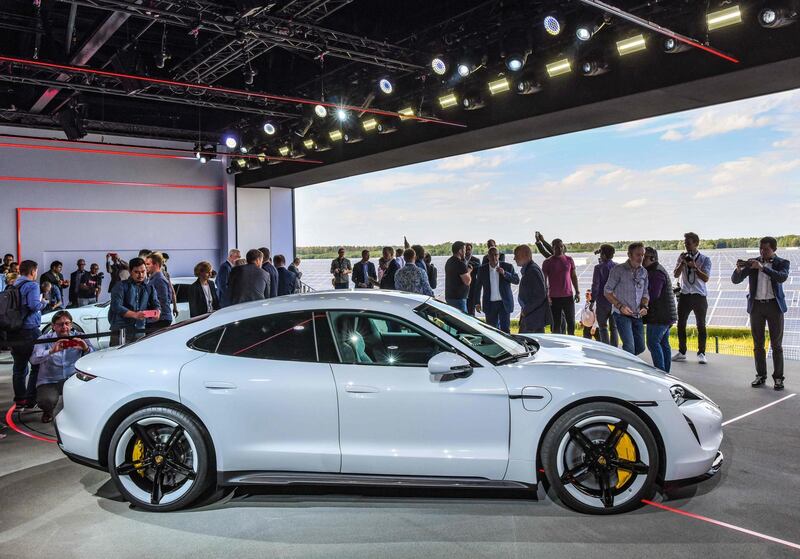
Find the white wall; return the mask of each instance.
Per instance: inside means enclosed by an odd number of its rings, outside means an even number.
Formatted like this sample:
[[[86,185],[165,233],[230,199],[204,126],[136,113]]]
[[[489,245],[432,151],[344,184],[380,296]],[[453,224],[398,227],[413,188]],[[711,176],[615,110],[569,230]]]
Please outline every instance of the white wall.
[[[236,209],[237,243],[243,258],[247,250],[254,248],[265,247],[271,248],[270,207],[270,189],[258,188],[236,188]]]

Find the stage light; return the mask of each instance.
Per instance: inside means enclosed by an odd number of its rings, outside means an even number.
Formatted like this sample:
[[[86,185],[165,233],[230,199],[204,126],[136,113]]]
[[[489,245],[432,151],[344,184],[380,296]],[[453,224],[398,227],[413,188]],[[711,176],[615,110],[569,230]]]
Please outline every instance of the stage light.
[[[273,135],[275,134],[277,130],[275,126],[275,125],[270,122],[268,122],[263,125],[263,130],[265,134],[269,135]]]
[[[576,37],[581,41],[587,41],[591,39],[594,33],[591,27],[585,26],[579,26],[576,30]]]
[[[290,147],[287,145],[283,145],[278,148],[278,151],[281,156],[285,157],[289,155],[290,151]]]
[[[438,101],[442,109],[450,108],[457,105],[458,101],[455,93],[451,92],[438,98]]]
[[[397,112],[401,115],[401,120],[405,120],[415,116],[415,112],[413,108],[411,107],[406,107],[402,109]]]
[[[305,137],[311,127],[313,123],[313,117],[309,116],[302,119],[299,124],[298,127],[293,130],[294,134],[301,138]]]
[[[361,142],[363,140],[363,136],[361,132],[355,129],[351,129],[346,131],[345,131],[343,135],[343,139],[345,143],[350,144]]]
[[[444,57],[440,56],[435,56],[431,61],[431,68],[435,74],[440,76],[444,75],[447,71],[448,67]]]
[[[607,73],[609,70],[608,65],[604,61],[592,60],[586,60],[581,63],[581,72],[584,76],[589,77],[601,75]]]
[[[156,57],[155,65],[159,69],[165,68],[166,62],[172,58],[166,51],[162,50]]]
[[[560,34],[562,29],[561,23],[556,15],[551,14],[545,17],[543,23],[545,29],[548,34],[552,36],[556,36]]]
[[[365,131],[370,131],[376,128],[377,128],[378,124],[377,120],[373,118],[368,119],[362,122],[362,126]]]
[[[313,139],[308,138],[303,141],[304,146],[307,150],[311,150],[315,147],[315,143]]]
[[[212,145],[203,145],[202,148],[202,153],[198,159],[202,164],[206,164],[207,162],[212,160],[216,158],[216,147]]]
[[[494,81],[488,83],[489,92],[493,95],[507,91],[511,88],[507,78],[501,78]]]
[[[339,130],[334,130],[329,132],[329,137],[331,141],[338,141],[342,139],[343,137],[343,133]]]
[[[725,9],[713,12],[707,13],[707,22],[708,30],[712,31],[742,22],[742,14],[739,6],[736,5]]]
[[[646,49],[646,43],[644,35],[640,35],[642,34],[623,40],[617,42],[617,48],[620,56],[626,55],[641,51]]]
[[[388,95],[393,93],[394,87],[390,80],[386,78],[382,78],[379,82],[379,88],[384,94]]]
[[[319,118],[324,118],[327,116],[328,112],[326,107],[318,104],[319,105],[315,105],[314,110],[315,115]]]
[[[772,29],[781,28],[796,22],[798,18],[798,12],[795,10],[785,8],[767,7],[759,11],[758,20],[760,25],[765,28]]]
[[[525,79],[521,79],[516,81],[514,85],[514,89],[515,93],[522,95],[528,95],[536,93],[542,91],[542,86],[537,82],[531,80]]]
[[[253,85],[257,72],[248,61],[248,63],[244,69],[243,72],[244,83],[247,85]]]
[[[238,142],[235,136],[229,135],[224,138],[224,144],[230,149],[234,149],[238,146]]]
[[[388,122],[380,122],[377,126],[377,130],[378,134],[389,134],[397,131],[397,127],[396,124]]]
[[[314,139],[314,150],[317,152],[323,152],[327,151],[331,149],[331,144],[326,140],[319,137]]]
[[[485,107],[485,101],[480,94],[476,93],[465,95],[462,99],[461,103],[463,109],[468,111],[480,109]]]
[[[664,52],[670,54],[674,54],[687,51],[691,49],[691,46],[676,39],[671,37],[666,37],[663,42],[663,48]]]
[[[203,145],[199,143],[195,143],[194,146],[194,152],[195,158],[199,160],[201,157],[201,153],[203,150]]]
[[[571,72],[571,64],[569,59],[564,59],[557,61],[553,62],[546,65],[546,70],[548,74],[551,78],[564,74]]]
[[[302,150],[293,148],[288,156],[293,159],[298,159],[302,158],[306,155],[305,154]]]
[[[514,53],[507,56],[505,62],[506,66],[508,70],[516,72],[522,69],[525,64],[527,57],[527,53]]]
[[[260,169],[262,167],[262,163],[263,162],[258,159],[254,158],[251,158],[246,161],[245,165],[245,169],[249,171]]]
[[[339,121],[342,122],[346,121],[348,117],[347,112],[343,109],[337,109],[336,112],[336,116]]]

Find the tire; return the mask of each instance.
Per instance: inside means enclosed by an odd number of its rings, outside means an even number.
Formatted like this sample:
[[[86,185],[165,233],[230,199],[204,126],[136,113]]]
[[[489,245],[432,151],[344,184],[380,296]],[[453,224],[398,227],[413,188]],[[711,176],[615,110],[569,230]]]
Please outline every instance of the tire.
[[[567,411],[552,426],[543,439],[541,458],[547,480],[558,499],[566,506],[580,512],[592,514],[615,514],[629,511],[641,506],[641,500],[651,498],[656,491],[660,460],[657,442],[654,435],[646,423],[632,411],[620,405],[607,402],[595,402],[581,405]]]
[[[209,451],[210,447],[205,429],[190,415],[174,408],[161,406],[150,406],[139,410],[124,419],[113,434],[108,450],[108,470],[121,494],[135,507],[154,512],[167,512],[187,507],[201,498],[212,485],[214,472],[213,459]]]

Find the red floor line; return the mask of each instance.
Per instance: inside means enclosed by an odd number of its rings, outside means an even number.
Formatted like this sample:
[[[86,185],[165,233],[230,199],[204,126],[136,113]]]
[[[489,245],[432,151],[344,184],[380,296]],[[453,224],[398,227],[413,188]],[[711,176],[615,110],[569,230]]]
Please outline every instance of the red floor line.
[[[642,502],[647,505],[677,514],[719,526],[776,543],[795,549],[800,550],[800,544],[791,542],[744,528],[693,513],[688,512],[658,503],[643,499]]]
[[[5,419],[6,424],[14,431],[24,436],[40,441],[52,443],[58,442],[54,439],[42,437],[25,431],[20,428],[13,420],[13,415],[16,410],[16,403],[14,403],[9,409],[6,414]]]

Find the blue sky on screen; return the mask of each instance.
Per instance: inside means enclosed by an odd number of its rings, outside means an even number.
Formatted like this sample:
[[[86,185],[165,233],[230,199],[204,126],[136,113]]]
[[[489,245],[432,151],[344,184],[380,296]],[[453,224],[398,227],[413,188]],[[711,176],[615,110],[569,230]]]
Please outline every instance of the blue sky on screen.
[[[559,236],[566,241],[586,241],[681,238],[683,233],[692,229],[705,238],[776,235],[800,232],[800,89],[777,94],[452,157],[314,185],[295,191],[298,246],[342,244],[396,244],[405,235],[414,242],[437,243],[459,239],[481,241],[491,237],[501,242],[530,242],[536,229],[549,238]]]

